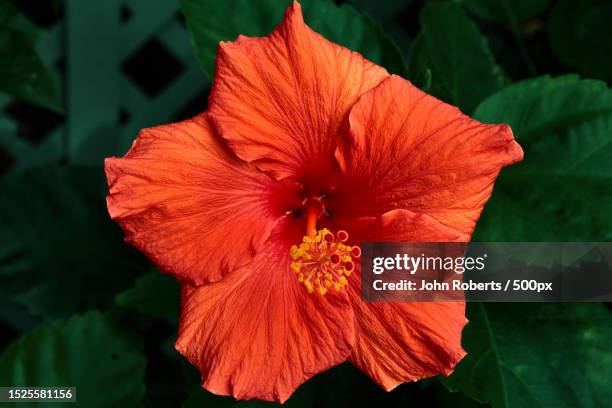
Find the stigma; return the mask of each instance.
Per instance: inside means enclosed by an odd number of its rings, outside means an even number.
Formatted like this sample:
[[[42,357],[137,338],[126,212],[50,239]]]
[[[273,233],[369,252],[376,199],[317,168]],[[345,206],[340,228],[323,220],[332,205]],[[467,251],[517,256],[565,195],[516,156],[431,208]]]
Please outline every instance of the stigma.
[[[316,292],[320,295],[324,295],[330,290],[340,291],[348,284],[348,280],[355,268],[355,260],[361,256],[361,249],[357,246],[346,245],[349,237],[347,231],[341,230],[334,234],[326,228],[320,230],[309,231],[308,235],[304,236],[302,242],[298,245],[293,245],[290,249],[291,262],[290,267],[296,275],[298,282],[304,286],[308,293]]]

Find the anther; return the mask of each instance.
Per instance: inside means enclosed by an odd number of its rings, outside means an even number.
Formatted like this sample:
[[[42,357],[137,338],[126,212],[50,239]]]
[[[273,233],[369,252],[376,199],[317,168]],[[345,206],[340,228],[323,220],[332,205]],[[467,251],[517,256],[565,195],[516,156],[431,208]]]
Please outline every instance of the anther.
[[[324,295],[331,289],[339,291],[348,284],[347,278],[355,268],[355,259],[360,257],[361,251],[358,246],[351,246],[344,244],[349,238],[348,233],[342,230],[334,234],[325,228],[304,236],[302,242],[298,245],[293,245],[290,249],[291,259],[290,268],[296,273],[298,282],[304,285],[308,293],[316,292],[320,295]]]

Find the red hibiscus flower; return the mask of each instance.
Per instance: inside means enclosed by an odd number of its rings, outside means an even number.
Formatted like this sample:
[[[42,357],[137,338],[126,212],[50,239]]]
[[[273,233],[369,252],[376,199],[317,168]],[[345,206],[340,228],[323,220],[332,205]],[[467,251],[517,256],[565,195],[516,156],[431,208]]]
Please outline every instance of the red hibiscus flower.
[[[466,322],[463,303],[366,303],[360,299],[359,243],[382,241],[468,241],[501,167],[522,159],[522,152],[507,125],[483,125],[347,49],[327,41],[304,24],[299,3],[288,8],[283,22],[266,38],[243,37],[220,45],[208,112],[183,122],[143,130],[124,158],[110,158],[104,163],[109,186],[108,210],[125,231],[126,240],[150,257],[162,271],[173,275],[182,282],[182,301],[177,350],[201,370],[203,386],[214,393],[239,398],[285,401],[300,384],[318,373],[348,359],[388,391],[401,383],[441,374],[448,375],[465,353],[459,341]]]

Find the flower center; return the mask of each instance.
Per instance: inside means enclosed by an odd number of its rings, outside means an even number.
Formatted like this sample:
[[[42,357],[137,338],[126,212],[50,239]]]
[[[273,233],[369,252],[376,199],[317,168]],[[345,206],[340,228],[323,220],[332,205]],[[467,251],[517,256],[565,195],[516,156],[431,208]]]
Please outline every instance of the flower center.
[[[355,267],[354,260],[361,256],[361,249],[357,246],[346,245],[349,237],[348,233],[343,230],[338,231],[335,235],[326,228],[316,230],[316,221],[320,214],[324,212],[323,205],[319,199],[310,199],[306,201],[307,219],[306,234],[299,245],[294,245],[289,249],[292,260],[290,267],[296,274],[299,283],[303,284],[309,294],[315,291],[320,295],[324,295],[332,288],[339,291],[348,284],[348,278],[352,273]]]

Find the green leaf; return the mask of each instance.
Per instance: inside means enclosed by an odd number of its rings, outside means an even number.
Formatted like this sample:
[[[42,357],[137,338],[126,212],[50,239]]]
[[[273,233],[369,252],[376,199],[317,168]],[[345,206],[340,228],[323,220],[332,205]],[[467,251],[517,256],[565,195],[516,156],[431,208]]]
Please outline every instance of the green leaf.
[[[137,310],[142,313],[158,317],[162,317],[178,321],[180,300],[180,292],[179,285],[176,280],[169,276],[156,271],[142,276],[136,281],[135,286],[116,296],[116,303],[120,306]]]
[[[146,361],[138,346],[110,322],[108,318],[97,312],[91,312],[83,316],[76,316],[66,322],[59,320],[48,326],[43,326],[27,334],[9,346],[0,359],[0,384],[4,386],[23,387],[30,386],[49,387],[53,386],[76,387],[76,404],[66,404],[66,406],[99,407],[128,406],[140,406],[145,390],[144,377]],[[13,404],[22,408],[25,404]],[[35,407],[41,404],[30,404]]]
[[[23,332],[33,328],[39,324],[41,319],[32,316],[27,312],[23,306],[14,301],[3,296],[0,296],[0,326],[9,327],[16,332]],[[0,345],[0,353],[2,349]]]
[[[423,81],[427,78],[426,69],[431,69],[431,87],[429,92],[447,102],[459,107],[466,113],[471,113],[479,102],[505,85],[505,81],[501,68],[496,64],[488,46],[486,38],[480,33],[477,27],[467,16],[458,4],[450,2],[430,2],[423,9],[420,16],[422,29],[411,49],[409,64],[409,77],[418,86],[423,86]]]
[[[43,34],[43,30],[30,21],[19,9],[14,6],[10,0],[0,0],[0,26],[4,26],[19,32],[27,38],[30,43],[35,43]]]
[[[286,0],[181,0],[180,5],[187,22],[197,56],[205,72],[212,78],[214,71],[214,60],[219,41],[234,41],[239,34],[250,36],[266,36],[282,21],[284,11],[291,3]],[[372,19],[347,5],[337,6],[330,0],[304,0],[302,4],[306,23],[329,40],[338,43],[362,54],[367,58],[384,66],[392,72],[401,74],[405,70],[403,58],[395,45]]]
[[[406,55],[410,47],[411,35],[409,31],[411,24],[406,24],[406,15],[409,15],[411,8],[418,6],[414,0],[396,0],[392,1],[368,0],[348,0],[345,4],[349,4],[359,11],[364,13],[370,16],[384,27],[384,33],[396,43],[402,53]]]
[[[556,78],[546,76],[517,83],[488,98],[476,109],[475,118],[487,123],[509,123],[525,154],[524,161],[503,170],[495,185],[494,193],[478,223],[475,239],[482,241],[599,241],[612,238],[612,137],[612,92],[605,83],[593,80],[581,80],[576,76],[564,76]]]
[[[40,36],[40,30],[26,19],[21,13],[6,0],[0,0],[0,90],[5,92],[16,98],[26,102],[56,111],[61,111],[61,104],[58,89],[52,74],[44,65],[35,48],[35,40]]]
[[[556,3],[550,16],[549,29],[549,37],[551,46],[556,55],[565,63],[570,66],[579,69],[585,74],[595,76],[603,79],[612,80],[612,23],[612,3],[608,1],[590,0],[561,0]]]
[[[534,17],[544,12],[550,4],[550,0],[463,0],[464,6],[470,11],[482,19],[494,22],[506,22],[512,25],[524,20]]]
[[[458,365],[453,375],[442,380],[450,389],[459,391],[480,401],[491,403],[494,408],[535,407],[596,407],[609,406],[612,401],[612,315],[602,304],[482,304],[470,303],[467,308],[470,322],[464,331],[463,343],[468,355]]]
[[[135,276],[150,267],[143,257],[123,241],[121,231],[109,218],[105,205],[106,184],[101,168],[56,167],[50,166],[5,178],[0,184],[0,217],[2,224],[0,231],[0,293],[25,306],[33,314],[48,317],[68,316],[72,313],[111,304],[115,293],[130,286]]]
[[[431,87],[432,85],[432,70],[430,67],[433,65],[424,41],[424,29],[419,34],[410,45],[410,50],[407,70],[408,68],[409,78],[411,82],[425,92],[432,93]]]
[[[475,239],[482,241],[599,241],[611,238],[612,190],[612,93],[602,81],[584,80],[572,75],[555,78],[541,77],[514,84],[485,100],[475,111],[476,119],[489,123],[509,123],[525,152],[525,160],[504,170],[496,183],[494,193],[478,223]],[[544,407],[605,406],[611,402],[612,355],[611,351],[612,320],[609,312],[600,305],[535,305],[469,304],[468,309],[469,324],[464,333],[464,345],[469,355],[446,382],[451,388],[498,407],[540,406]]]
[[[305,20],[314,30],[330,41],[340,44],[352,50],[360,53],[366,58],[386,68],[389,72],[405,76],[406,65],[402,55],[393,41],[386,35],[378,24],[367,15],[363,14],[346,4],[339,6],[328,0],[304,0],[303,4]]]
[[[410,6],[414,0],[404,0],[384,1],[382,2],[378,0],[348,0],[349,4],[375,18],[379,21],[386,22],[392,20],[400,14],[402,10]]]

